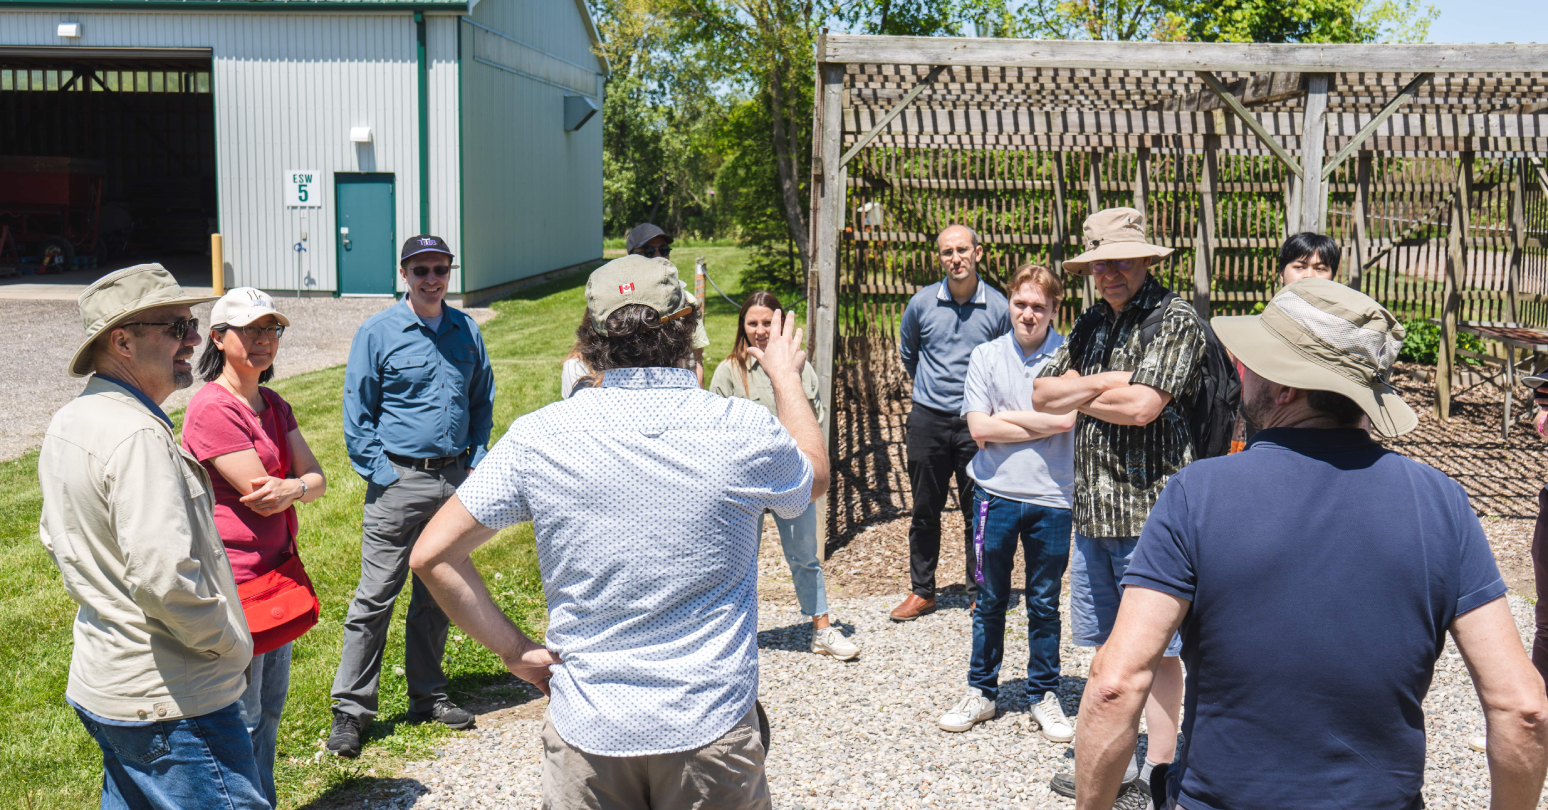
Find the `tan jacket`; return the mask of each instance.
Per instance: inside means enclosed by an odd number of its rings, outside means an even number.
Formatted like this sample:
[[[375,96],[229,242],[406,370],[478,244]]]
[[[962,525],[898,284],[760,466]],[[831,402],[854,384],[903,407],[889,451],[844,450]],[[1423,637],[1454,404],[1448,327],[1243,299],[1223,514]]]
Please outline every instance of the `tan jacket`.
[[[756,358],[748,356],[747,383],[751,389],[750,394],[744,385],[741,371],[734,359],[728,358],[718,365],[710,383],[709,391],[725,397],[739,397],[753,400],[778,416],[772,384],[768,375]],[[808,361],[802,369],[801,378],[803,392],[812,408],[820,426],[826,431],[827,425],[827,413],[820,396],[818,376]]]
[[[43,502],[40,526],[41,541],[61,572],[65,589],[79,606],[66,696],[90,713],[112,720],[163,720],[204,715],[228,706],[244,692],[252,645],[233,575],[214,523],[210,482],[202,465],[182,448],[167,425],[124,388],[93,376],[80,396],[56,412],[44,437],[38,463]]]

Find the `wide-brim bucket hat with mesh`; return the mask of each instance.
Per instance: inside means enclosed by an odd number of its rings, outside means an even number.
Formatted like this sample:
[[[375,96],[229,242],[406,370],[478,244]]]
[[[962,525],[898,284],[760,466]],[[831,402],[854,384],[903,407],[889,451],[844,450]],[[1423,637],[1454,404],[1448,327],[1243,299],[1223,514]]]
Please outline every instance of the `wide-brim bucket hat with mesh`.
[[[1162,258],[1172,254],[1174,249],[1147,243],[1145,215],[1136,209],[1119,207],[1100,211],[1086,218],[1083,229],[1085,252],[1062,263],[1067,272],[1082,275],[1090,274],[1090,264],[1096,262],[1151,257]]]
[[[169,272],[160,264],[151,263],[128,267],[106,275],[89,286],[77,299],[85,333],[84,339],[72,357],[68,367],[69,376],[82,377],[93,373],[92,344],[97,337],[143,311],[170,305],[194,305],[216,300],[215,296],[188,296]]]
[[[1356,402],[1369,415],[1372,425],[1384,436],[1397,437],[1417,427],[1418,417],[1387,379],[1400,350],[1405,332],[1394,315],[1370,297],[1329,279],[1303,279],[1279,291],[1258,316],[1225,316],[1212,318],[1210,323],[1221,343],[1240,361],[1260,377],[1291,388],[1337,392]]]

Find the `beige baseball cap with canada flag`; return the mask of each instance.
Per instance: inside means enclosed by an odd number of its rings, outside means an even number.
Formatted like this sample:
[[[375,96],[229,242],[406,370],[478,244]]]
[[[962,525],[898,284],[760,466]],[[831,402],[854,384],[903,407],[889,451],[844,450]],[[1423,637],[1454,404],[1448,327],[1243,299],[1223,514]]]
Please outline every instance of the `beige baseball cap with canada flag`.
[[[686,292],[671,261],[664,258],[647,258],[641,255],[627,255],[607,263],[593,272],[588,280],[586,291],[587,303],[593,326],[599,335],[607,336],[606,325],[609,315],[623,306],[638,304],[647,306],[656,312],[662,323],[686,315],[692,311],[693,300]]]

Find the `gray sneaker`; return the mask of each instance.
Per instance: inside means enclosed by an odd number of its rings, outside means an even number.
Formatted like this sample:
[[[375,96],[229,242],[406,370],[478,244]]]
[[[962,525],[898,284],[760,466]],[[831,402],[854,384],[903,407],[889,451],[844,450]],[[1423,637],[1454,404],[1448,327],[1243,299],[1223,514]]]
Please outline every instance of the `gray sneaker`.
[[[1076,793],[1076,781],[1075,774],[1072,767],[1071,771],[1057,773],[1050,782],[1050,788],[1057,794],[1070,798],[1074,798]],[[1140,785],[1144,781],[1139,778],[1139,769],[1132,757],[1125,771],[1123,786],[1120,790],[1120,800],[1130,788],[1143,790],[1148,802],[1149,793],[1148,785]]]

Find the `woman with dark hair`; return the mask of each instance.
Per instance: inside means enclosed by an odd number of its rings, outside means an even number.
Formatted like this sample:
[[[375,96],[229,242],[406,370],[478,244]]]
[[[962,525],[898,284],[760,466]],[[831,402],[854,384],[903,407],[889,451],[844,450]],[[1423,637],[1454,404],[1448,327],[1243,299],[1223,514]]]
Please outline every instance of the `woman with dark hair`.
[[[238,586],[277,570],[295,554],[298,520],[294,503],[313,501],[324,494],[327,484],[319,463],[305,441],[287,402],[262,384],[272,378],[279,342],[290,321],[275,310],[272,298],[256,288],[235,288],[214,304],[209,339],[198,362],[198,372],[207,383],[191,398],[184,421],[183,444],[208,470],[215,501],[214,518]],[[240,699],[266,795],[272,806],[277,801],[273,775],[277,728],[289,686],[291,642],[253,656],[248,687]]]
[[[1282,244],[1277,257],[1278,273],[1281,286],[1285,286],[1306,278],[1321,278],[1334,280],[1339,269],[1341,250],[1334,240],[1324,235],[1311,232],[1301,232],[1290,237]]]
[[[816,505],[812,504],[800,517],[790,521],[774,515],[785,557],[792,573],[801,612],[811,618],[813,626],[812,652],[843,660],[852,659],[860,653],[859,648],[832,626],[828,614],[822,568],[817,555]],[[741,307],[738,320],[740,325],[731,354],[717,367],[710,386],[711,391],[722,396],[751,399],[778,416],[772,384],[767,374],[747,349],[752,345],[762,350],[768,343],[777,312],[782,309],[777,297],[767,291],[758,291],[749,296]],[[826,411],[819,394],[817,375],[808,361],[802,369],[802,387],[819,423],[826,429]]]

